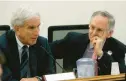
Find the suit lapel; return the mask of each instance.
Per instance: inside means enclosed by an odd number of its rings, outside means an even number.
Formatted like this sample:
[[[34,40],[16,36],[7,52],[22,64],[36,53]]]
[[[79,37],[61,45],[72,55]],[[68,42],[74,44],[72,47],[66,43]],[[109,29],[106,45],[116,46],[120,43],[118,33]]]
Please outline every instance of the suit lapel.
[[[16,40],[14,31],[10,30],[12,31],[10,31],[6,34],[7,36],[8,44],[9,52],[10,52],[8,57],[9,63],[10,66],[13,72],[11,72],[15,74],[12,74],[18,77],[20,77],[20,65],[19,54]]]
[[[109,51],[112,52],[113,51],[113,47],[110,47],[114,45],[112,41],[111,43],[111,38],[108,38],[105,43],[103,47],[103,51],[107,53],[107,55]]]
[[[32,77],[35,76],[36,76],[37,72],[37,61],[36,52],[34,46],[30,46],[32,47],[29,47],[29,63],[31,75]]]

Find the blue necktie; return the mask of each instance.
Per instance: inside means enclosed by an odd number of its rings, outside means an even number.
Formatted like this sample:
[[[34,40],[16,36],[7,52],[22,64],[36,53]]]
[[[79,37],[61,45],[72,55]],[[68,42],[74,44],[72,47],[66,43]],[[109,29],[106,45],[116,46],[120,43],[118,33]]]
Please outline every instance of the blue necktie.
[[[21,59],[20,70],[21,78],[26,78],[28,75],[28,69],[29,65],[28,60],[28,47],[26,45],[22,47],[23,51],[22,49]]]

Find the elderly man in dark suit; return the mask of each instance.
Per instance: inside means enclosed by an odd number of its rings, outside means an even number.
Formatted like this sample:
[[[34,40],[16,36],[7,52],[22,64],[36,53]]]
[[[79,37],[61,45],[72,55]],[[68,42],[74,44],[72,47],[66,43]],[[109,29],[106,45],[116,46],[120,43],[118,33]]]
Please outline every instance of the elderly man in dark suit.
[[[95,12],[94,12],[91,18],[89,26],[89,34],[85,34],[75,33],[72,32],[67,34],[64,39],[58,40],[52,43],[51,45],[52,53],[53,53],[55,58],[63,58],[63,67],[68,71],[72,71],[74,67],[75,69],[76,67],[76,61],[81,58],[92,58],[93,60],[93,56],[95,56],[98,64],[98,75],[103,75],[110,74],[111,72],[111,66],[112,62],[118,62],[119,64],[119,68],[121,73],[125,72],[125,66],[124,57],[126,48],[124,44],[120,42],[116,39],[112,37],[111,37],[113,33],[114,29],[115,22],[114,18],[111,14],[106,11],[97,11]],[[91,54],[89,54],[89,49],[92,48],[93,48],[93,53]]]
[[[2,77],[3,81],[40,81],[42,80],[41,76],[47,74],[54,73],[53,60],[49,57],[52,56],[48,43],[47,39],[41,36],[39,36],[40,24],[40,17],[39,13],[34,12],[28,7],[20,7],[14,14],[11,21],[11,26],[12,24],[13,29],[7,32],[0,37],[0,48],[2,52],[3,52],[6,59],[6,61],[4,65],[3,66],[3,75]],[[49,53],[51,55],[48,55]],[[48,54],[47,53],[48,50]]]

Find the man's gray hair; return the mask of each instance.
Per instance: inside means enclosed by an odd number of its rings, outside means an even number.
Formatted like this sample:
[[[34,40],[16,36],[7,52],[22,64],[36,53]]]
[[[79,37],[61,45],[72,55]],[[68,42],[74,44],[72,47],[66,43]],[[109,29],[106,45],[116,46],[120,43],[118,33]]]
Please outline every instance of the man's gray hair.
[[[35,16],[39,16],[40,17],[39,13],[37,12],[33,12],[31,8],[27,6],[22,6],[15,11],[17,12],[14,12],[12,17],[11,20],[11,25],[12,27],[16,26],[20,26],[24,25],[24,22],[28,19]]]
[[[113,30],[115,26],[115,20],[113,16],[113,15],[106,11],[98,11],[94,12],[91,18],[91,19],[96,16],[99,15],[104,16],[102,17],[107,17],[108,18],[108,22],[109,30]]]

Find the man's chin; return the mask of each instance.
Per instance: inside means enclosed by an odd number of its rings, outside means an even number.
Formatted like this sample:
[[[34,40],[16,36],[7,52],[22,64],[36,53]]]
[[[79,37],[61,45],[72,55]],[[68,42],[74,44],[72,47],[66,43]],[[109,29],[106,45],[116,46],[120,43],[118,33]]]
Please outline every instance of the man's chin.
[[[33,41],[29,43],[29,45],[33,45],[36,44],[36,41]]]

